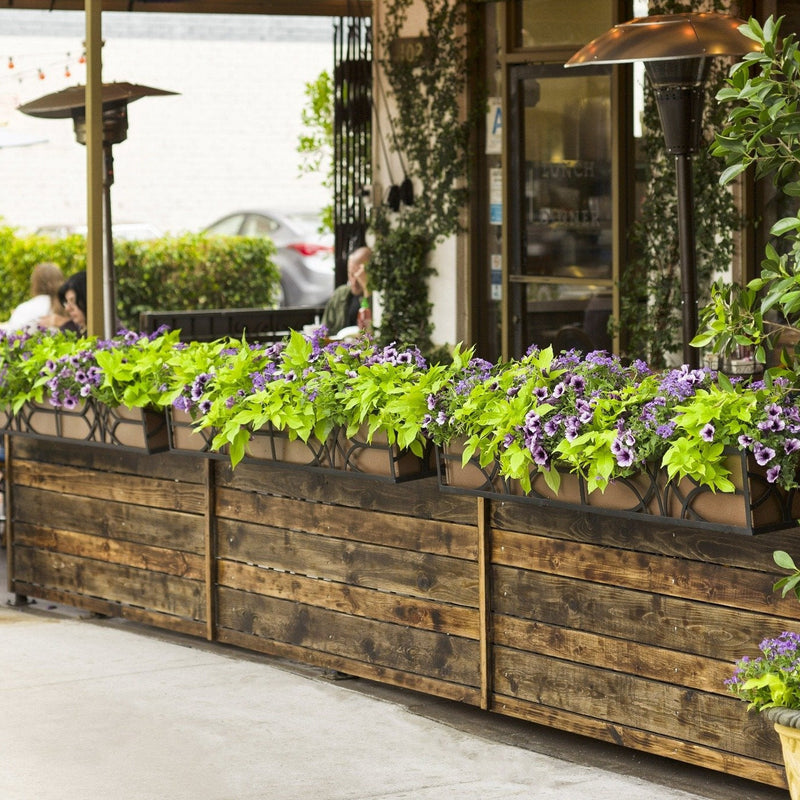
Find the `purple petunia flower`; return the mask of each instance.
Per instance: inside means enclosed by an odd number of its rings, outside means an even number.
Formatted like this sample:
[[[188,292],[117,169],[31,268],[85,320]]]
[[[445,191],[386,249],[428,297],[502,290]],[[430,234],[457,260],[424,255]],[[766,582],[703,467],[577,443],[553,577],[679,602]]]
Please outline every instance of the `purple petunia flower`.
[[[700,438],[707,442],[713,442],[715,433],[715,428],[713,424],[708,423],[700,430],[699,434]]]

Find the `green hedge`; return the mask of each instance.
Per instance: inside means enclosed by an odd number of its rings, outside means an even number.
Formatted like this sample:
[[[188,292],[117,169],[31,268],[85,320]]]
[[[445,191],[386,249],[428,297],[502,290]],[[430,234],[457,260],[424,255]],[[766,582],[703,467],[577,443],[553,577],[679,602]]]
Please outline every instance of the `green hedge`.
[[[273,261],[275,247],[269,239],[257,238],[204,236],[200,233],[143,242],[117,241],[114,246],[117,284],[117,310],[121,325],[137,330],[140,312],[150,310],[194,310],[208,308],[273,307],[279,290],[279,271]],[[86,267],[86,241],[82,235],[73,235],[57,240],[40,236],[19,236],[12,227],[0,227],[0,318],[6,319],[14,307],[29,297],[31,270],[41,261],[55,261],[68,276]]]

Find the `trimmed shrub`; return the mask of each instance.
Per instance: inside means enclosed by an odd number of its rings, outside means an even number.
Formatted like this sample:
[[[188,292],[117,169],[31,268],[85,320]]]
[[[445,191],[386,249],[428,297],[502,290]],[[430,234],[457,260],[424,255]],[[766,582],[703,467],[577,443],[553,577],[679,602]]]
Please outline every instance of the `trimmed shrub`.
[[[187,310],[273,306],[280,290],[279,271],[273,260],[275,248],[271,240],[262,238],[229,237],[189,234],[150,241],[116,241],[114,247],[117,287],[117,310],[121,326],[138,329],[140,312],[151,310]],[[77,234],[61,239],[33,235],[20,237],[12,227],[0,226],[0,318],[7,318],[14,307],[30,297],[30,276],[34,266],[43,260],[59,264],[66,276],[86,268],[86,237]]]

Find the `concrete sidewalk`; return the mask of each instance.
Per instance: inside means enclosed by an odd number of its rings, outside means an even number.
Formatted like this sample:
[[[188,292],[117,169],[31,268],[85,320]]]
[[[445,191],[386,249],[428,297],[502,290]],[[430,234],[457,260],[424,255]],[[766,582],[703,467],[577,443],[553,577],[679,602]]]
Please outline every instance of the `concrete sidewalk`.
[[[361,680],[331,680],[320,670],[157,631],[115,619],[94,619],[72,610],[40,602],[17,610],[6,605],[11,596],[0,590],[0,728],[2,760],[0,795],[1,800],[376,800],[512,800],[516,798],[582,800],[786,800],[788,793],[450,703]]]

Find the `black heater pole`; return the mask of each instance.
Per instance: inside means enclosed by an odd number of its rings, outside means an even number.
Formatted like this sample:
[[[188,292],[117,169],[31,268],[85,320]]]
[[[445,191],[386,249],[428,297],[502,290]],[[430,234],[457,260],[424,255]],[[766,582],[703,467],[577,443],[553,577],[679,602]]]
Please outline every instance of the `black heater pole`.
[[[705,82],[712,56],[739,55],[759,49],[759,45],[738,31],[745,21],[733,16],[711,12],[689,12],[685,13],[639,17],[617,25],[582,48],[566,62],[566,67],[603,64],[619,64],[642,60],[653,89],[664,134],[667,153],[675,157],[680,271],[681,276],[683,359],[692,369],[699,366],[699,352],[689,344],[696,334],[698,317],[697,302],[698,289],[695,244],[692,156],[700,147]]]
[[[693,176],[691,155],[684,153],[675,156],[676,184],[678,207],[678,230],[681,280],[683,360],[691,369],[699,368],[699,351],[689,344],[698,331],[696,251],[695,238]]]
[[[693,369],[699,368],[699,351],[689,345],[697,333],[698,317],[697,299],[698,293],[697,265],[694,212],[694,197],[692,156],[700,149],[704,100],[704,89],[710,64],[709,59],[699,58],[645,62],[645,69],[653,89],[662,127],[667,155],[674,155],[678,219],[678,248],[681,280],[682,344],[683,362]]]

